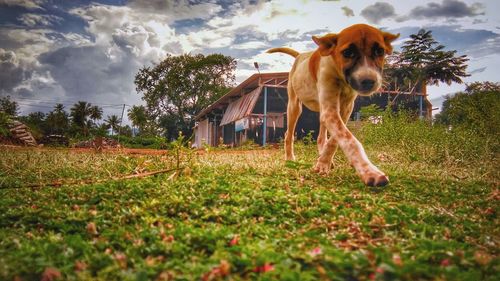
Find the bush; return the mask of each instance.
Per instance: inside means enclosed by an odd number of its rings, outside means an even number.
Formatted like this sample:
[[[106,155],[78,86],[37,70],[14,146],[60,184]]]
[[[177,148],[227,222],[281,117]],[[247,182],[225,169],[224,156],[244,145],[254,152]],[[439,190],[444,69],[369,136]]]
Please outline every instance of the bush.
[[[483,83],[474,83],[468,86],[465,92],[458,93],[452,97],[448,95],[443,104],[442,112],[436,116],[436,122],[440,124],[456,127],[462,127],[475,132],[483,136],[500,136],[500,83]]]
[[[0,111],[0,138],[6,138],[10,136],[10,133],[8,125],[9,121],[9,115],[2,111]]]
[[[136,137],[118,136],[114,136],[110,138],[112,138],[118,140],[122,146],[130,148],[143,148],[160,149],[164,149],[168,148],[168,145],[165,139],[166,138],[158,137]]]
[[[383,115],[383,123],[377,125],[368,123],[362,127],[362,133],[363,143],[374,146],[383,147],[385,150],[397,153],[401,153],[409,162],[420,161],[430,164],[440,165],[451,164],[464,166],[471,165],[481,165],[488,166],[488,162],[493,166],[495,157],[500,151],[500,141],[496,138],[492,136],[487,137],[479,135],[473,130],[463,127],[454,128],[450,130],[445,126],[437,124],[434,125],[427,121],[415,119],[407,112],[402,111],[396,114],[392,114],[385,112]]]

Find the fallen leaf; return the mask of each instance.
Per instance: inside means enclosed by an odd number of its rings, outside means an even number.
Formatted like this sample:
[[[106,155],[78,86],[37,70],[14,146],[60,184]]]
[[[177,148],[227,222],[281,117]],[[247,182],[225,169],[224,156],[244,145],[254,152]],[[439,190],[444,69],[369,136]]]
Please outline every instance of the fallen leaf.
[[[42,274],[40,281],[52,281],[61,278],[61,274],[59,270],[53,267],[47,267]]]
[[[229,243],[230,246],[234,246],[238,244],[239,242],[239,235],[235,235],[231,240]]]
[[[313,249],[308,252],[308,255],[314,258],[315,257],[321,254],[322,254],[322,249],[319,247],[317,247]]]
[[[79,260],[75,261],[74,270],[77,271],[82,271],[86,269],[87,268],[87,264],[85,262],[81,261],[77,261]]]
[[[92,235],[96,235],[98,234],[96,226],[94,222],[91,222],[87,224],[87,232]]]
[[[401,258],[399,254],[395,253],[392,258],[394,264],[398,266],[403,266],[403,263]]]
[[[219,265],[215,267],[210,271],[204,274],[201,278],[201,280],[206,281],[208,281],[221,278],[226,276],[230,274],[230,263],[225,260],[221,260]]]
[[[486,252],[482,251],[476,251],[474,254],[474,258],[476,262],[480,265],[484,266],[489,264],[493,258],[491,255]]]
[[[264,265],[255,267],[252,272],[263,273],[274,270],[274,266],[273,265],[269,263],[265,263]]]
[[[127,267],[127,259],[126,255],[120,252],[116,252],[118,253],[115,253],[114,258],[117,262],[119,266],[123,269],[126,269]]]
[[[443,259],[440,264],[442,267],[447,267],[451,264],[450,260],[446,258],[447,259]]]

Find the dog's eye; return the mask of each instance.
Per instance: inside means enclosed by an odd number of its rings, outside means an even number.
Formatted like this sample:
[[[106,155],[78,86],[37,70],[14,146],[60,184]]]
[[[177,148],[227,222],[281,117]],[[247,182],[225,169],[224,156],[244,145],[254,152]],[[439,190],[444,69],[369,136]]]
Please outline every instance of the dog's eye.
[[[374,56],[383,56],[385,53],[384,49],[379,47],[375,48],[374,49]]]
[[[355,52],[350,48],[345,50],[342,53],[342,55],[346,58],[354,58],[355,54]]]

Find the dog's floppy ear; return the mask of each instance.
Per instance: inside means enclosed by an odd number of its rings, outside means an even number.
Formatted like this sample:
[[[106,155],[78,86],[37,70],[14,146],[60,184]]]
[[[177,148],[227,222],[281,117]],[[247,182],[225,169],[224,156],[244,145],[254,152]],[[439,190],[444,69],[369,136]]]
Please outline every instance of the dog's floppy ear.
[[[321,37],[313,36],[312,35],[312,39],[319,47],[319,51],[322,56],[328,56],[336,45],[337,43],[337,34],[333,34],[331,33]]]
[[[385,45],[387,54],[391,54],[393,49],[391,43],[392,42],[398,38],[399,38],[400,34],[393,34],[386,32],[382,32],[382,33],[384,40]]]

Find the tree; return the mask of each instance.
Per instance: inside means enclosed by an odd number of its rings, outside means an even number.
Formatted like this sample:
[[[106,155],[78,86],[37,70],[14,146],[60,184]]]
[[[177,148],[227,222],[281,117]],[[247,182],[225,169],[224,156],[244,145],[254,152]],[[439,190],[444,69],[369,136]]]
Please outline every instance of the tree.
[[[70,110],[70,114],[72,122],[82,133],[85,137],[88,133],[88,126],[87,119],[90,114],[91,106],[91,104],[84,101],[80,101],[73,105],[73,106]]]
[[[135,78],[136,89],[138,93],[143,95],[142,99],[146,102],[147,115],[159,125],[161,120],[168,120],[177,124],[173,130],[170,124],[166,130],[167,138],[172,139],[176,138],[180,130],[186,135],[190,135],[194,124],[194,116],[224,94],[235,80],[234,71],[237,63],[233,58],[219,54],[214,54],[206,56],[200,54],[196,55],[185,54],[180,56],[174,56],[168,55],[162,62],[152,67],[144,67],[137,74]]]
[[[500,83],[486,82],[475,82],[466,86],[466,90],[453,96],[447,96],[443,104],[442,111],[436,117],[436,123],[439,123],[456,127],[465,127],[485,136],[491,136],[497,139],[500,134]]]
[[[92,106],[90,107],[89,118],[93,121],[93,125],[95,125],[97,120],[98,120],[102,119],[103,109],[97,106]]]
[[[121,121],[121,119],[116,115],[112,115],[110,116],[108,115],[106,120],[103,121],[110,126],[112,131],[111,133],[112,137],[114,135],[114,131],[116,131],[117,127],[118,129]]]
[[[17,102],[13,101],[11,101],[10,96],[5,96],[7,97],[0,97],[0,112],[4,112],[6,114],[11,116],[15,116],[18,114],[18,110],[19,110]]]
[[[128,110],[128,117],[131,121],[133,126],[137,127],[138,128],[140,133],[143,134],[145,130],[145,128],[148,122],[148,118],[146,110],[146,108],[142,105],[138,106],[134,106]]]
[[[390,74],[391,78],[397,80],[398,86],[403,86],[408,92],[415,93],[418,89],[426,98],[427,94],[427,85],[437,85],[440,83],[445,83],[449,85],[453,82],[458,83],[463,83],[462,78],[469,76],[466,72],[467,64],[468,59],[466,55],[457,56],[457,50],[447,51],[444,50],[445,46],[438,43],[432,36],[432,32],[422,29],[416,34],[410,35],[411,39],[405,42],[400,53],[395,52],[394,56],[388,60],[389,63],[387,72]],[[427,116],[432,116],[431,105],[425,97],[428,109]]]
[[[68,114],[64,109],[64,105],[62,104],[56,104],[53,110],[47,114],[46,118],[46,122],[49,133],[54,134],[64,134],[68,131],[69,125],[69,118]]]

